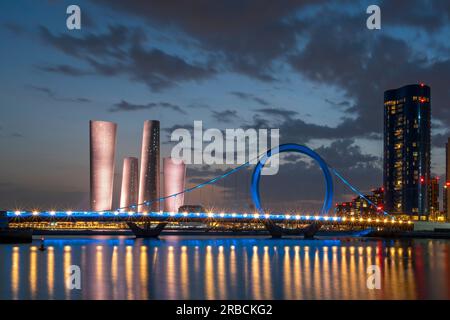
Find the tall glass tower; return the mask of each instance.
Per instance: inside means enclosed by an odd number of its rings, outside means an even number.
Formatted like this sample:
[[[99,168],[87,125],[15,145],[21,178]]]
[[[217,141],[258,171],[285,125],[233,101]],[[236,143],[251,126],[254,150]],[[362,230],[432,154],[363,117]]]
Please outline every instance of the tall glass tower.
[[[122,211],[130,210],[130,206],[137,204],[138,198],[138,159],[134,157],[126,157],[123,162],[122,181],[121,187],[120,204],[120,208],[122,208]]]
[[[177,161],[171,158],[164,158],[163,161],[164,185],[164,197],[179,193],[183,191],[185,187],[186,166],[181,160]],[[184,206],[184,194],[179,194],[179,195],[169,198],[164,201],[164,211],[169,212],[178,212],[179,207]]]
[[[138,200],[139,204],[138,209],[139,212],[148,211],[159,211],[160,206],[159,202],[154,202],[149,206],[142,204],[148,201],[154,200],[159,197],[159,187],[160,165],[160,122],[156,120],[146,120],[144,123],[140,164],[139,187],[139,193]]]
[[[445,212],[447,222],[450,222],[450,138],[448,138],[448,140],[446,144],[446,179],[444,185],[443,200],[444,214]]]
[[[385,91],[384,97],[384,188],[385,210],[390,213],[410,216],[414,219],[426,219],[429,214],[428,188],[430,180],[430,120],[431,114],[430,87],[423,84],[409,85],[396,89]]]
[[[113,183],[114,177],[115,152],[116,140],[117,124],[105,121],[90,121],[90,196],[91,210],[95,211],[112,210]]]

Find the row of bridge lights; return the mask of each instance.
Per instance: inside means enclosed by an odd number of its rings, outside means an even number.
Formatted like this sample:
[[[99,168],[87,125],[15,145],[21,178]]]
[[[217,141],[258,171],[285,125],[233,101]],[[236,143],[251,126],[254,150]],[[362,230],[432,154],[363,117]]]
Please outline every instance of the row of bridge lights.
[[[379,223],[383,222],[384,223],[397,223],[401,224],[405,223],[410,224],[413,222],[409,220],[408,221],[398,220],[393,219],[395,218],[390,219],[384,218],[386,219],[382,219],[376,218],[377,219],[368,218],[366,219],[362,218],[358,218],[352,217],[349,219],[345,217],[343,217],[342,220],[343,222],[347,221],[354,222],[358,221],[362,222],[366,222],[365,221],[369,223],[374,222]]]
[[[397,223],[401,224],[406,223],[411,225],[412,221],[395,220],[394,218],[390,219],[386,218],[382,219],[378,218],[357,218],[353,217],[349,218],[343,216],[341,219],[342,222],[350,221],[348,222],[364,222],[373,223],[371,222],[380,223]],[[317,216],[285,215],[281,215],[287,220],[292,220],[290,219],[299,220],[303,219],[308,220],[312,220],[337,221],[340,219],[334,215],[333,217],[327,216]],[[245,213],[241,215],[244,218],[249,218],[259,219],[261,218],[268,219],[272,216],[269,214],[260,215],[259,213],[251,214]],[[237,213],[226,214],[224,213],[218,213],[218,214],[209,212],[207,214],[208,218],[216,218],[218,217],[223,218],[229,214],[233,218],[239,217]],[[175,212],[168,212],[169,216],[173,217],[181,213]],[[32,211],[32,216],[37,216],[41,213],[37,211]],[[180,214],[184,217],[188,217],[190,213],[184,212]],[[73,211],[66,211],[66,216],[71,216],[73,213]],[[56,211],[51,211],[48,213],[52,216],[56,216]],[[132,216],[138,212],[128,211],[128,215]],[[20,216],[22,212],[20,211],[15,211],[15,216]],[[115,210],[114,215],[119,216],[120,212]],[[165,213],[161,210],[158,214],[162,216]],[[143,212],[142,215],[147,216],[148,214],[147,212]],[[199,213],[194,214],[199,217],[203,214]],[[103,215],[105,212],[99,212],[99,215]],[[86,214],[90,213],[85,211],[84,213]],[[274,216],[280,216],[279,214]]]

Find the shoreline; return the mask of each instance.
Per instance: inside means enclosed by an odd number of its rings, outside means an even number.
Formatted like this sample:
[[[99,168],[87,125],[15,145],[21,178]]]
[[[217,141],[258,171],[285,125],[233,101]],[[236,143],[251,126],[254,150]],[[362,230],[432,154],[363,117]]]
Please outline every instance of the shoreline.
[[[42,236],[96,236],[100,235],[111,236],[135,236],[130,230],[124,229],[118,230],[33,230],[33,237]],[[437,239],[450,240],[450,232],[415,231],[393,232],[381,232],[375,231],[364,237],[369,238],[402,239]],[[161,233],[161,236],[265,236],[270,237],[270,233],[266,230],[256,231],[225,231],[183,230],[166,230]],[[340,234],[333,232],[328,232],[318,232],[317,237],[342,238],[356,237],[355,236],[344,232]],[[287,236],[283,238],[290,238],[294,237],[303,239],[302,235],[297,236]]]

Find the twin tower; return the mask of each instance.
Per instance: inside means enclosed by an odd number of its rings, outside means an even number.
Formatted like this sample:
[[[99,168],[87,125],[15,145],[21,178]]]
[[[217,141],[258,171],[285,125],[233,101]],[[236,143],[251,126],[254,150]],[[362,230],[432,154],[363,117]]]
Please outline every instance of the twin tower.
[[[148,120],[144,122],[140,163],[140,170],[137,157],[126,157],[123,162],[123,166],[120,199],[120,208],[124,211],[130,210],[130,206],[138,204],[137,208],[138,212],[153,211],[158,211],[162,209],[158,201],[152,203],[148,206],[144,205],[145,202],[160,198],[160,121]],[[90,202],[92,211],[112,211],[115,158],[117,127],[116,123],[104,121],[90,121]],[[186,167],[184,163],[179,163],[170,158],[163,158],[164,187],[164,197],[183,191],[185,185]],[[184,194],[164,200],[164,212],[177,212],[179,207],[184,204]]]

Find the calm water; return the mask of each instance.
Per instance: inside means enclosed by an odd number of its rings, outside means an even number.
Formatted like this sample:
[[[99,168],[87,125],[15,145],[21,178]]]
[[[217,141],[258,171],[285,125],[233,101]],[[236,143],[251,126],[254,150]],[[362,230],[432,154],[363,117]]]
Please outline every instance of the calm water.
[[[46,241],[47,251],[38,251],[39,241],[25,245],[0,245],[0,299],[7,299],[450,299],[450,241],[434,240],[391,241],[354,239],[344,240],[314,240],[251,238],[218,238],[169,236],[156,240],[146,240],[123,237],[48,237]],[[381,267],[381,290],[368,290],[366,284],[366,267],[375,264]],[[69,290],[65,288],[65,277],[70,265],[78,265],[81,269],[81,290]]]

